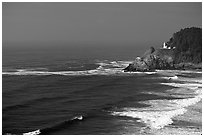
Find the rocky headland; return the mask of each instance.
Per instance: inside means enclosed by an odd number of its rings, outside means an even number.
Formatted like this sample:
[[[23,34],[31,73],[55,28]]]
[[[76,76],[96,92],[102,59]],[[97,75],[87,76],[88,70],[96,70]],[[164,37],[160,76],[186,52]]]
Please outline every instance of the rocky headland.
[[[182,29],[178,32],[174,33],[173,35],[168,42],[165,42],[161,48],[157,49],[153,47],[151,47],[145,52],[143,56],[139,57],[136,58],[129,66],[124,69],[125,72],[130,71],[153,71],[156,69],[163,69],[161,70],[170,69],[183,69],[181,70],[190,69],[202,69],[202,30],[199,28],[191,27],[193,28],[188,28]]]

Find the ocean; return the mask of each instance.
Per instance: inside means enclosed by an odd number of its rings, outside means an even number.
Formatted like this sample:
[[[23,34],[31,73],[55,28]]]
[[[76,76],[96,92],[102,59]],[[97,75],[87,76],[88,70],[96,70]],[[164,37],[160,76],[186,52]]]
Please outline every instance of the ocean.
[[[202,111],[197,104],[201,103],[202,97],[202,71],[198,70],[157,70],[153,72],[123,72],[123,69],[136,58],[137,54],[144,51],[134,53],[131,48],[126,54],[122,54],[122,50],[118,51],[114,49],[105,51],[106,50],[98,49],[67,50],[63,49],[59,50],[55,50],[32,48],[26,48],[22,49],[18,48],[3,48],[2,77],[2,128],[3,134],[18,134],[16,135],[29,134],[60,135],[119,135],[123,134],[128,135],[134,134],[139,135],[167,134],[201,134],[202,124]]]

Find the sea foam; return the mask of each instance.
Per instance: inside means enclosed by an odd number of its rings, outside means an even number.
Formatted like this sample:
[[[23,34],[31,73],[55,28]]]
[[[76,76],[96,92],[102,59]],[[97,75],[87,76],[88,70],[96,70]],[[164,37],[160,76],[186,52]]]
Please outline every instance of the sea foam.
[[[178,76],[173,76],[171,77],[162,77],[162,78],[170,80],[177,80],[178,78]]]
[[[173,90],[168,90],[167,94],[175,94],[175,96],[179,96],[178,95],[177,91],[176,93],[175,90],[185,92],[186,91],[189,96],[187,98],[184,92],[179,95],[181,98],[183,94],[183,99],[174,99],[170,100],[165,99],[161,100],[152,100],[140,101],[139,103],[145,104],[149,106],[148,107],[140,108],[133,108],[135,107],[129,108],[122,108],[118,110],[115,110],[111,112],[112,115],[130,117],[139,119],[138,122],[142,122],[146,124],[146,126],[150,128],[151,129],[160,129],[168,125],[173,123],[173,118],[177,116],[182,115],[186,113],[188,109],[187,108],[197,103],[202,100],[202,91],[201,86],[202,88],[202,82],[199,81],[199,83],[195,83],[196,79],[193,79],[195,80],[187,83],[162,83],[160,84],[176,87],[180,87]],[[180,77],[175,77],[176,80],[178,80],[182,81]],[[165,94],[165,91],[164,93],[161,94]],[[184,79],[187,80],[187,79],[188,78]],[[154,94],[154,92],[151,93]]]
[[[147,127],[154,129],[159,129],[163,128],[163,127],[173,123],[173,122],[172,118],[176,117],[176,116],[184,114],[187,110],[186,107],[190,106],[194,104],[195,104],[201,100],[201,96],[199,95],[198,95],[193,98],[182,99],[170,100],[154,100],[139,102],[145,104],[150,105],[150,107],[142,108],[125,108],[120,111],[116,111],[112,112],[112,115],[123,116],[131,117],[134,118],[138,118],[147,125]]]
[[[4,75],[56,75],[73,76],[79,76],[96,75],[127,75],[142,74],[146,74],[151,75],[156,73],[158,72],[124,72],[124,70],[123,69],[128,66],[131,62],[131,61],[111,61],[104,60],[106,61],[98,61],[94,64],[100,65],[97,68],[88,70],[72,71],[71,70],[67,71],[48,71],[48,69],[44,68],[36,68],[22,69],[18,69],[11,71],[5,71],[1,73]]]
[[[186,109],[182,108],[178,109],[166,110],[161,111],[160,109],[159,111],[155,110],[150,111],[148,110],[140,110],[142,111],[136,110],[138,111],[133,110],[118,112],[114,112],[111,114],[115,115],[124,116],[135,118],[140,118],[142,122],[144,122],[147,126],[147,127],[156,129],[160,129],[169,124],[171,124],[173,123],[172,118],[178,115],[184,114],[186,111]]]
[[[25,133],[22,134],[24,135],[37,135],[41,133],[39,129],[31,132]]]

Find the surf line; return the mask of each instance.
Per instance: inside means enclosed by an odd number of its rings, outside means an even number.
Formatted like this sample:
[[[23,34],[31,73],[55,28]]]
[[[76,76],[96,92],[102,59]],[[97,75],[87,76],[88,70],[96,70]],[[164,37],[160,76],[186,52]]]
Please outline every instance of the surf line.
[[[62,128],[68,125],[76,123],[81,121],[84,120],[84,116],[80,115],[78,116],[76,116],[71,119],[67,121],[64,121],[51,127],[46,128],[42,129],[37,129],[37,130],[21,134],[24,135],[44,135],[48,134],[52,132],[54,132],[61,129]]]

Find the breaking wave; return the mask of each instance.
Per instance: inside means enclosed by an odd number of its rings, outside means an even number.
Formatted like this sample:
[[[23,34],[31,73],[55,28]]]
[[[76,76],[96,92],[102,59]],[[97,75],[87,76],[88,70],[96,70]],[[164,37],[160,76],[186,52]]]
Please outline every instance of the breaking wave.
[[[64,75],[73,76],[94,75],[110,75],[114,74],[123,73],[123,70],[119,68],[120,69],[106,69],[98,68],[93,70],[77,71],[60,71],[56,72],[48,71],[38,71],[22,70],[19,71],[18,69],[16,72],[2,72],[3,75]]]
[[[162,77],[162,78],[170,80],[177,80],[178,78],[178,76],[173,76],[171,77]]]
[[[173,118],[177,116],[185,114],[187,111],[188,106],[194,105],[195,104],[202,100],[202,81],[199,81],[199,83],[194,83],[195,81],[198,82],[198,80],[196,80],[191,82],[185,83],[161,83],[161,84],[170,86],[175,87],[174,90],[168,90],[168,94],[175,94],[175,98],[179,92],[187,92],[188,96],[187,96],[183,93],[179,94],[181,98],[182,99],[162,100],[149,100],[138,102],[140,103],[148,105],[148,107],[140,108],[128,108],[128,107],[117,110],[112,111],[111,114],[115,116],[122,116],[134,118],[138,119],[140,119],[136,121],[140,122],[145,123],[146,127],[150,128],[151,129],[160,129],[164,127],[173,123]],[[180,77],[172,77],[174,78],[181,81]],[[166,93],[165,92],[160,94],[162,95]],[[178,92],[175,91],[179,90],[178,91]],[[154,94],[153,91],[152,94]]]
[[[64,127],[71,126],[73,124],[75,124],[83,120],[84,120],[84,116],[80,115],[78,116],[76,116],[70,119],[71,120],[64,121],[62,122],[47,128],[41,129],[39,129],[32,131],[24,133],[21,134],[23,135],[47,135],[51,133],[59,130]],[[11,133],[10,133],[6,133],[6,135],[15,135]]]
[[[102,61],[97,61],[97,63],[95,63],[103,67],[116,67],[123,68],[127,67],[131,62],[132,64],[132,61],[112,61],[110,62],[106,60],[104,61],[100,62]]]
[[[123,75],[138,74],[154,74],[157,72],[124,72],[123,69],[129,65],[130,61],[115,61],[109,62],[105,61],[107,62],[97,62],[96,64],[100,65],[97,68],[89,70],[71,71],[49,71],[49,70],[45,68],[41,69],[36,68],[22,69],[18,69],[10,71],[5,71],[1,73],[4,75],[34,75],[38,76],[47,75],[57,75],[74,76],[80,76],[97,75],[114,75],[119,74]]]
[[[182,73],[200,73],[198,74],[202,73],[202,71],[196,70],[156,70],[156,72],[158,72],[162,74],[162,73],[166,74],[167,73],[175,73],[173,74]]]
[[[183,88],[193,89],[193,90],[198,88],[203,86],[199,83],[161,83],[162,85],[166,85],[174,87],[178,87]]]
[[[37,135],[41,133],[39,129],[37,130],[26,133],[23,133],[23,135]]]
[[[118,112],[113,112],[112,115],[125,116],[134,118],[138,118],[141,119],[136,121],[140,122],[140,121],[145,123],[147,127],[157,129],[163,128],[165,126],[169,124],[172,124],[173,122],[171,118],[178,115],[184,114],[186,110],[184,108],[168,110],[157,110],[155,107],[155,110],[150,110],[140,109],[134,110],[136,109],[126,108],[128,109],[124,109],[124,111]],[[153,103],[152,101],[151,103]]]
[[[73,76],[82,76],[99,75],[122,75],[139,74],[154,74],[157,72],[125,72],[124,73],[123,68],[108,68],[106,69],[100,66],[99,67],[93,70],[79,71],[60,71],[56,72],[48,71],[31,71],[25,70],[13,72],[2,72],[3,75],[32,75],[41,76],[45,75],[43,76],[50,75],[56,75]]]

